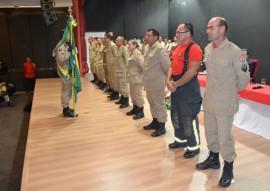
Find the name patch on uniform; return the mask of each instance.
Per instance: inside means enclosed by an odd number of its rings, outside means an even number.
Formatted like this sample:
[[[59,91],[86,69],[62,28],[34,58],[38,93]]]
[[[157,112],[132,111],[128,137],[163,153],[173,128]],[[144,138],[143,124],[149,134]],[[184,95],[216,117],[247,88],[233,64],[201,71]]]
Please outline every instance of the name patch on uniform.
[[[181,57],[182,56],[182,52],[181,51],[178,55],[178,57]]]
[[[244,55],[240,55],[239,59],[240,59],[241,62],[245,62],[246,60],[246,56]]]

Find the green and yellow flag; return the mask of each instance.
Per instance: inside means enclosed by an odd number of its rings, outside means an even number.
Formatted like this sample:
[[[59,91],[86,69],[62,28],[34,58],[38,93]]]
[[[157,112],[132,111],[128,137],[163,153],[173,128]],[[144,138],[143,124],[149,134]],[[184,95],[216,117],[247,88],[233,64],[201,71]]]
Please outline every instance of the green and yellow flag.
[[[81,83],[80,76],[79,64],[77,56],[77,49],[75,43],[74,37],[73,28],[77,26],[77,23],[75,19],[71,18],[70,18],[67,23],[64,33],[61,40],[56,47],[55,50],[63,43],[65,43],[68,36],[70,37],[70,44],[72,48],[72,51],[69,59],[69,63],[68,70],[66,71],[60,71],[58,66],[58,70],[60,74],[63,78],[67,80],[71,77],[72,86],[73,106],[75,112],[75,105],[77,101],[77,95],[82,89]]]

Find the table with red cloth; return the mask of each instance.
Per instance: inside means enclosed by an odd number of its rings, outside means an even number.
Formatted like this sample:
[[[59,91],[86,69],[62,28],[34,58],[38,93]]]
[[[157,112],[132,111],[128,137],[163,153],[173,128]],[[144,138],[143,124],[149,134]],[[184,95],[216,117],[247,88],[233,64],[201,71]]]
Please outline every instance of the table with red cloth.
[[[264,88],[258,89],[253,89],[253,87],[261,86],[259,84],[249,84],[243,91],[239,92],[239,111],[235,115],[233,124],[237,127],[259,135],[264,137],[270,140],[270,125],[269,127],[270,121],[270,86],[266,85]],[[199,83],[200,83],[202,96],[204,95],[206,84],[206,75],[198,75]]]

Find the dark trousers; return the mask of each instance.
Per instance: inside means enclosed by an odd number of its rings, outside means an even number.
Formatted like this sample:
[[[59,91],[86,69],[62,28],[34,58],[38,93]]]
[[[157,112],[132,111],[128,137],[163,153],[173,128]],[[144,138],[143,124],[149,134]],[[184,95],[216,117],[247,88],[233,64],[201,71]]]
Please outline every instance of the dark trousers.
[[[201,105],[201,100],[196,101],[198,102],[191,103],[183,102],[183,94],[182,90],[179,89],[181,88],[177,88],[177,90],[171,94],[171,119],[175,132],[175,141],[182,143],[187,143],[187,146],[188,150],[196,150],[200,148],[200,133],[199,128],[198,117],[197,117],[200,111]]]
[[[26,91],[33,91],[35,86],[35,80],[37,79],[33,78],[25,78],[25,85]]]

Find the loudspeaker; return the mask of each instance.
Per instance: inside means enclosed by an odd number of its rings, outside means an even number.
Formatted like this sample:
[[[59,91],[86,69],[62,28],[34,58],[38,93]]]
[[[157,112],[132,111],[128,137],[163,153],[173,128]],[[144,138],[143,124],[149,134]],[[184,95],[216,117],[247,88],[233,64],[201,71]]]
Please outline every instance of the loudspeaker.
[[[53,0],[40,0],[42,10],[43,14],[43,16],[47,25],[49,25],[55,23],[58,19],[53,8],[54,8],[53,5],[54,4]]]

